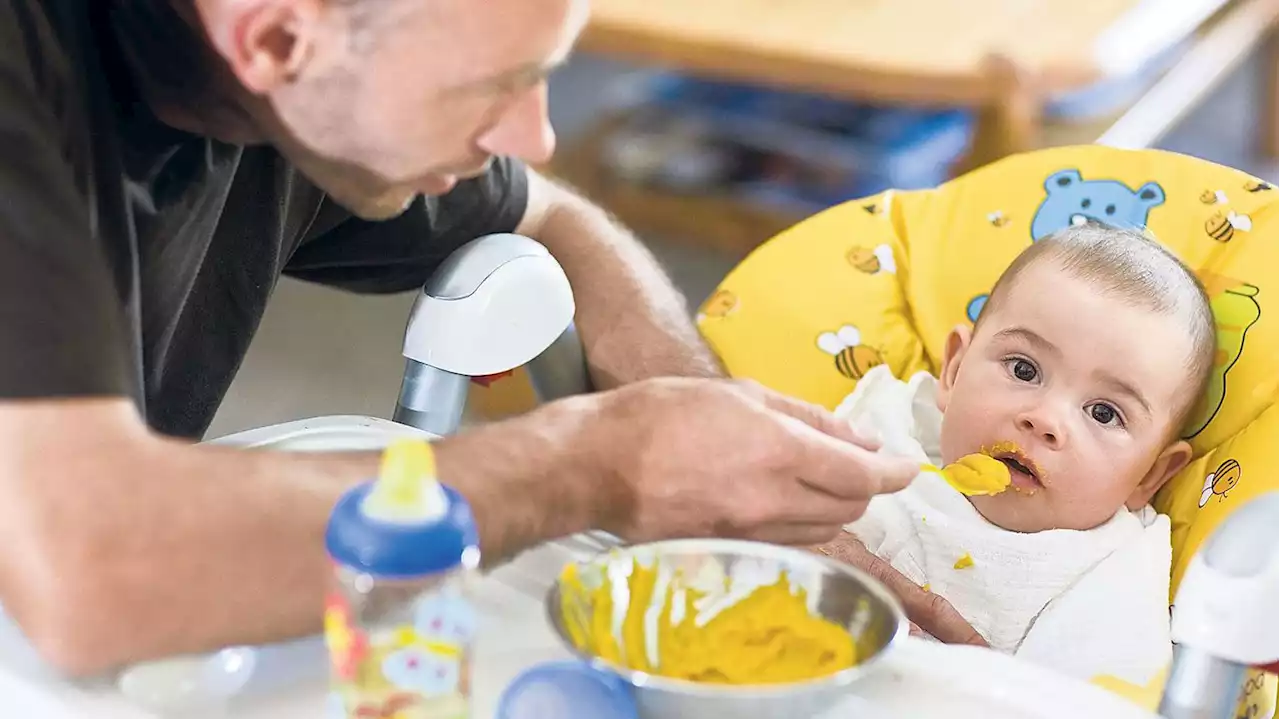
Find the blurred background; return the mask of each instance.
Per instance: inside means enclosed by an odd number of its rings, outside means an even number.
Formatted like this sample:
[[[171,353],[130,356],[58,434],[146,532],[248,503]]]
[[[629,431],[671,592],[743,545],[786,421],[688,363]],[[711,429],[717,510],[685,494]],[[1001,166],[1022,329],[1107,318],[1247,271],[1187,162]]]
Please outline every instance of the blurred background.
[[[1277,0],[697,0],[593,0],[593,18],[572,61],[550,80],[551,113],[561,144],[548,172],[562,178],[620,217],[654,250],[695,310],[735,262],[772,235],[823,208],[888,188],[926,188],[1008,154],[1043,147],[1099,142],[1120,147],[1156,147],[1210,159],[1277,183]],[[360,297],[284,279],[278,288],[244,365],[208,436],[212,437],[255,426],[326,414],[390,415],[402,375],[401,341],[412,296]],[[472,392],[471,419],[497,416],[526,407],[531,397],[518,378]]]

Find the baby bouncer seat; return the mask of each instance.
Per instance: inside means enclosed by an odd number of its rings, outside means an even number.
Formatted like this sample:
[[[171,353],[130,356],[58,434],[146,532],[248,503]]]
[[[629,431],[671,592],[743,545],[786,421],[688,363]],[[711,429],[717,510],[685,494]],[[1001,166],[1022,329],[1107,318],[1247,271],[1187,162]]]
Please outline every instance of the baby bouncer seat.
[[[1196,458],[1159,493],[1154,506],[1173,520],[1173,590],[1202,542],[1232,511],[1254,497],[1277,489],[1277,250],[1277,189],[1247,174],[1194,158],[1156,150],[1134,151],[1088,146],[1052,149],[1009,157],[932,189],[885,193],[839,205],[801,222],[761,246],[729,274],[698,312],[699,329],[732,376],[751,378],[782,392],[834,409],[870,367],[886,363],[899,378],[923,370],[937,374],[947,333],[957,324],[974,321],[997,277],[1023,248],[1074,222],[1086,220],[1147,228],[1196,272],[1208,293],[1217,323],[1218,350],[1211,380],[1184,431]],[[1257,673],[1247,679],[1238,717],[1274,717],[1277,693],[1275,676]]]

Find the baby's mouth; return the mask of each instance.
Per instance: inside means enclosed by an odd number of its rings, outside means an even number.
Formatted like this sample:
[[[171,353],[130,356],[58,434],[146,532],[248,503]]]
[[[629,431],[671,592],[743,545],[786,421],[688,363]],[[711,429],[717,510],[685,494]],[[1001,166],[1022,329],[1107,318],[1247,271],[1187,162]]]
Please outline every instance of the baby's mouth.
[[[1011,474],[1011,486],[1015,491],[1019,489],[1034,490],[1042,488],[1044,484],[1042,471],[1025,453],[1011,443],[1002,442],[997,444],[989,453],[990,456],[1006,465],[1009,469]]]

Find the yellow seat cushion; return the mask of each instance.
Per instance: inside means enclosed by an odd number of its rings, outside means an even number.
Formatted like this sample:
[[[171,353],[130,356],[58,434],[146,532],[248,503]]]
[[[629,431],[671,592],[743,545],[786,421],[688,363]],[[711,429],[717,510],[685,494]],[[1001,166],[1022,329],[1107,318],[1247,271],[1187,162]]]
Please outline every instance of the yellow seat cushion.
[[[1209,293],[1218,328],[1218,352],[1210,386],[1185,430],[1197,458],[1159,493],[1155,505],[1173,520],[1174,588],[1199,544],[1240,503],[1277,487],[1277,270],[1280,246],[1276,188],[1240,171],[1179,154],[1085,146],[1051,149],[1009,157],[930,190],[889,192],[839,205],[803,221],[764,244],[733,270],[699,310],[699,330],[733,376],[748,377],[781,391],[834,409],[869,367],[886,362],[898,377],[919,370],[937,372],[946,335],[956,324],[972,322],[996,279],[1022,249],[1081,217],[1118,225],[1145,226],[1195,271]],[[1275,684],[1270,683],[1268,707],[1274,710]]]

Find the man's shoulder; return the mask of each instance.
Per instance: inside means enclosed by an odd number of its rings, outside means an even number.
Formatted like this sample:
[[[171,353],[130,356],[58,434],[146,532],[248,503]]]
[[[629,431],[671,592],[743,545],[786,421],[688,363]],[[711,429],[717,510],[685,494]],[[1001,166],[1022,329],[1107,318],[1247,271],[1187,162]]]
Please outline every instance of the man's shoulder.
[[[7,82],[29,83],[29,87],[46,99],[53,100],[64,98],[75,90],[77,63],[73,61],[79,44],[77,36],[86,19],[82,4],[73,0],[47,2],[42,0],[0,0],[0,72],[4,73]]]
[[[83,32],[88,23],[85,7],[79,0],[0,0],[0,129],[5,141],[17,147],[43,146],[47,141],[60,150],[64,160],[76,165],[86,160],[90,115],[86,106],[86,85]]]

